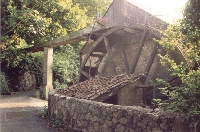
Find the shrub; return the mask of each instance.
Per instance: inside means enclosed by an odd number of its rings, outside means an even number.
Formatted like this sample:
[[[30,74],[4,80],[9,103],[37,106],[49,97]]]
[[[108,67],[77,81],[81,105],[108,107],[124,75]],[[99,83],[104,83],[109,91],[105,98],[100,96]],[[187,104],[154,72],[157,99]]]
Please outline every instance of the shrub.
[[[8,86],[8,80],[6,76],[5,77],[5,73],[1,72],[3,73],[0,73],[0,82],[1,80],[0,86],[1,84],[0,89],[1,94],[2,93],[6,93],[10,92],[10,90]]]

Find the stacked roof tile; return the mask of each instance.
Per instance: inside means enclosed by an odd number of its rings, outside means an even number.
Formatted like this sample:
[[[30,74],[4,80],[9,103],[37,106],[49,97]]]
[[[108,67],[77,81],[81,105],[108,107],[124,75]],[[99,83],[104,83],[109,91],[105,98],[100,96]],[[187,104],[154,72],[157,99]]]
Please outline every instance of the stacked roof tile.
[[[126,75],[122,74],[122,75],[111,76],[107,77],[99,77],[90,79],[83,82],[79,83],[67,88],[63,89],[58,89],[56,93],[59,94],[65,95],[81,99],[85,99],[98,101],[102,101],[106,99],[115,93],[120,89],[127,85],[136,81],[141,77],[145,75],[141,74],[132,74]],[[102,96],[102,95],[104,95],[103,99]]]

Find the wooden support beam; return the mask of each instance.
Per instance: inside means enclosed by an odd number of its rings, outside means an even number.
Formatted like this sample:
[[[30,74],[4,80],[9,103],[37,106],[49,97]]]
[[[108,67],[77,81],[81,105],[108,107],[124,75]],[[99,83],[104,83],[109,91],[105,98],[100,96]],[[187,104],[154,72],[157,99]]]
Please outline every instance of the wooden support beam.
[[[78,82],[80,82],[81,72],[81,71],[85,65],[87,61],[90,56],[90,55],[94,49],[102,40],[104,36],[105,35],[101,35],[97,40],[96,42],[95,40],[95,42],[91,47],[86,56],[83,60],[81,66],[80,64],[80,69],[79,73]]]
[[[107,36],[113,33],[114,32],[115,32],[124,28],[125,27],[119,26],[114,26],[114,27],[107,31],[104,35],[105,36]]]
[[[90,55],[96,46],[101,42],[104,37],[104,35],[102,35],[96,40],[98,41],[95,41],[93,45],[91,47],[83,61],[81,65],[81,69],[84,67]]]
[[[148,75],[149,72],[154,60],[158,50],[159,46],[159,44],[157,43],[155,43],[153,51],[151,54],[151,58],[150,58],[144,73],[146,75]]]
[[[137,52],[136,53],[135,57],[132,64],[129,72],[130,74],[134,73],[136,66],[142,51],[143,45],[144,47],[145,40],[147,36],[148,32],[148,30],[146,27],[145,30],[143,33],[142,37],[141,37]]]
[[[107,31],[105,32],[107,33],[102,34],[92,46],[88,52],[88,53],[82,62],[81,67],[80,65],[80,70],[82,70],[86,63],[90,55],[96,46],[101,42],[104,37],[109,35],[116,31],[123,29],[123,27],[119,26],[114,26],[114,27],[110,29]],[[81,76],[79,71],[79,75],[78,82],[80,82],[80,76]]]
[[[100,36],[97,40],[97,41],[94,42],[94,43],[88,52],[88,53],[84,60],[83,59],[83,63],[81,65],[81,70],[83,68],[87,61],[91,53],[97,45],[101,42],[104,37],[109,35],[114,32],[118,30],[123,29],[123,27],[117,26],[116,26],[112,28],[105,33]]]
[[[113,59],[111,52],[110,46],[107,38],[105,37],[104,36],[104,41],[106,48],[109,60],[111,68],[112,74],[115,75],[117,74],[116,71]]]
[[[124,31],[129,33],[136,34],[137,32],[137,31],[131,28],[125,27],[124,26]]]
[[[29,48],[23,49],[30,52],[35,52],[44,50],[43,49],[43,47],[53,47],[69,44],[77,42],[82,40],[86,40],[88,37],[86,36],[92,32],[95,33],[107,30],[115,26],[116,24],[114,23],[110,23],[112,24],[108,24],[103,26],[97,26],[93,28],[89,27],[76,32],[74,32],[65,36],[64,36],[57,38],[54,39],[46,42],[41,43]]]
[[[82,74],[88,78],[91,78],[91,75],[90,75],[86,72],[83,70],[81,70],[81,74]]]
[[[129,71],[129,67],[127,59],[124,48],[124,43],[122,43],[121,46],[122,59],[123,59],[126,71],[127,75]]]

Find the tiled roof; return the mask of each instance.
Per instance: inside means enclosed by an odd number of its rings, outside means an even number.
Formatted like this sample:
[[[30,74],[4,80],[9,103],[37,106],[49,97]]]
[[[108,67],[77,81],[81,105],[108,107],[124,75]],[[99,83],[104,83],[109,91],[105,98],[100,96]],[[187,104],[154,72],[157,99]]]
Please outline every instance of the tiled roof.
[[[59,94],[66,95],[71,97],[75,97],[81,99],[85,99],[98,101],[102,101],[106,99],[115,93],[121,88],[127,85],[136,81],[141,77],[144,75],[142,74],[131,74],[127,75],[121,74],[123,75],[119,75],[107,77],[99,77],[90,79],[83,82],[79,83],[67,88],[63,89],[58,89],[56,93]],[[104,95],[103,97],[101,96]]]

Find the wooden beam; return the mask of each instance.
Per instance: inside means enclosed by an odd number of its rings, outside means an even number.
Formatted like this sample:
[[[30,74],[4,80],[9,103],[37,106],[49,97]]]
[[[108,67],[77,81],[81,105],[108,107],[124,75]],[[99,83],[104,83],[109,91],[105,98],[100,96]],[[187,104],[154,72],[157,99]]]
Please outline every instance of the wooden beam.
[[[104,37],[104,35],[102,35],[97,39],[98,40],[93,43],[95,44],[93,44],[88,52],[88,53],[84,59],[81,65],[81,69],[84,67],[90,55],[96,46],[101,42]]]
[[[104,35],[105,36],[107,36],[111,34],[116,31],[120,30],[124,28],[123,26],[114,26],[114,27],[107,31]]]
[[[90,75],[86,72],[85,71],[80,69],[81,73],[82,74],[88,78],[91,78],[91,75]]]
[[[95,41],[93,45],[92,45],[85,58],[83,60],[81,65],[80,63],[80,69],[79,73],[78,82],[80,82],[81,72],[81,71],[85,65],[87,61],[90,56],[90,55],[94,49],[102,40],[104,36],[104,34],[100,36],[97,40],[98,41]]]
[[[124,43],[122,43],[121,46],[122,59],[123,59],[126,71],[127,75],[129,71],[129,67],[127,59],[124,48]]]
[[[144,47],[145,40],[147,36],[148,32],[148,30],[146,27],[145,30],[143,33],[142,37],[141,37],[137,52],[136,53],[135,57],[132,64],[129,72],[130,74],[134,73],[136,66],[142,51],[143,45]]]
[[[154,60],[158,50],[159,46],[159,44],[157,43],[155,43],[153,51],[151,54],[151,58],[150,58],[144,73],[146,75],[148,75],[149,72]]]
[[[125,27],[124,26],[124,31],[129,33],[136,34],[137,32],[137,31],[131,28]]]
[[[97,45],[101,42],[104,37],[109,35],[114,32],[123,28],[123,27],[116,26],[112,28],[105,33],[100,36],[97,40],[97,41],[94,42],[94,43],[88,52],[88,53],[84,60],[83,59],[83,63],[81,65],[81,70],[83,68],[87,61],[91,53]]]
[[[84,59],[80,67],[80,70],[82,70],[86,63],[90,55],[96,46],[101,42],[104,37],[109,35],[116,31],[123,29],[123,27],[119,26],[114,26],[114,27],[106,31],[106,33],[102,34],[97,40],[96,42],[95,40],[95,42],[90,49],[88,53]],[[81,76],[79,71],[78,83],[79,81],[80,83],[80,76]]]
[[[41,43],[29,48],[27,48],[24,50],[31,52],[35,52],[44,50],[43,49],[43,47],[53,47],[69,44],[83,40],[85,40],[89,37],[86,36],[92,32],[95,33],[101,31],[107,30],[115,26],[117,24],[113,23],[110,23],[112,24],[108,24],[104,26],[98,26],[93,28],[89,27],[76,32],[70,34],[66,36],[64,36],[57,38],[53,39],[53,40]]]
[[[110,67],[113,74],[116,75],[117,74],[116,71],[113,59],[111,52],[110,46],[107,38],[105,37],[104,36],[104,41],[106,48],[109,60],[110,64],[111,67]]]

